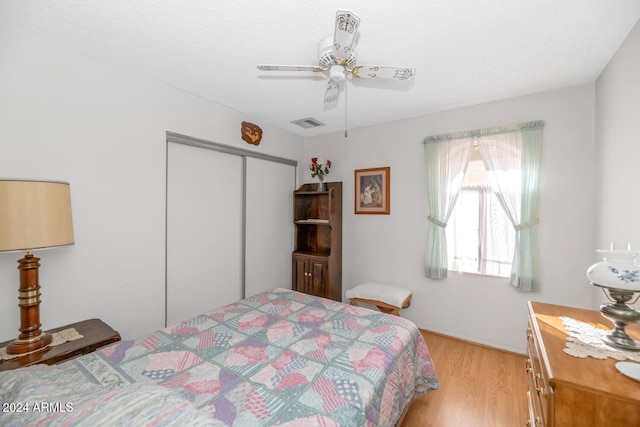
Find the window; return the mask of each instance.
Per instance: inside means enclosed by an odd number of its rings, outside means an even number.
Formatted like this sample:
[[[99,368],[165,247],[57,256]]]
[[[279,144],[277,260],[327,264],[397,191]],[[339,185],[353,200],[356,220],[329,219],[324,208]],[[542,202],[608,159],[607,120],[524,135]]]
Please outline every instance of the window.
[[[504,253],[514,253],[508,282],[519,290],[528,292],[540,290],[537,226],[539,222],[538,213],[538,193],[544,122],[540,120],[512,125],[424,137],[428,207],[427,224],[427,236],[425,248],[425,277],[437,279],[446,278],[449,270],[449,253],[448,235],[454,234],[452,240],[458,239],[452,248],[456,263],[463,265],[475,263],[474,271],[507,276]],[[474,141],[478,145],[489,178],[477,182],[465,173],[471,160],[473,166],[479,165],[477,153],[472,160],[471,155],[474,151]],[[500,219],[495,197],[502,207],[515,236],[512,249],[500,242],[508,240],[509,228],[501,225],[506,222]],[[461,208],[456,209],[459,227],[454,226],[446,231],[458,199],[462,199]],[[465,234],[465,228],[472,231]],[[473,219],[464,218],[471,215]]]
[[[450,270],[455,271],[503,277],[509,277],[514,253],[515,231],[496,195],[492,190],[478,148],[474,147],[457,201],[446,228],[446,233],[448,252],[448,265]]]

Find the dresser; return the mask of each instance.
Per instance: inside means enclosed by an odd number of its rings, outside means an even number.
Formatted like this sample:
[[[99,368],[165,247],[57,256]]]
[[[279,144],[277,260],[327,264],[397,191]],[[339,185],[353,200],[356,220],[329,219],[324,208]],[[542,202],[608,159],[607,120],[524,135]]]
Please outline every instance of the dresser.
[[[564,353],[567,334],[560,318],[563,316],[606,329],[611,329],[612,324],[597,311],[574,308],[536,302],[528,302],[529,317],[527,332],[527,352],[526,369],[528,380],[528,391],[529,417],[526,421],[526,426],[537,426],[554,427],[575,426],[586,427],[592,426],[613,427],[640,426],[640,383],[621,374],[614,366],[618,361],[613,359],[577,358]],[[640,325],[635,324],[628,327],[627,331],[636,338],[640,338]]]

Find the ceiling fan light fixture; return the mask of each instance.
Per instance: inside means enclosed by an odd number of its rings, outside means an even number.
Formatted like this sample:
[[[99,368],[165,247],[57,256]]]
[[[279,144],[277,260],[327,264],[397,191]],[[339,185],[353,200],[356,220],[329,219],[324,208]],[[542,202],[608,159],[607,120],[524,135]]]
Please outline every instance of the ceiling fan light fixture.
[[[340,82],[345,80],[346,76],[345,71],[345,67],[341,65],[335,65],[335,64],[330,67],[330,79],[335,82]]]

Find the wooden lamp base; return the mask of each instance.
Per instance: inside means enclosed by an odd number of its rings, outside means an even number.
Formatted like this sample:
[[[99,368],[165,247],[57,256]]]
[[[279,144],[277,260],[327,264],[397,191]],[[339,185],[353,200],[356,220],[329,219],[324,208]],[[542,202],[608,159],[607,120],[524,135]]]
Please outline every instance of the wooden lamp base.
[[[40,303],[40,291],[38,271],[40,266],[39,262],[39,258],[33,256],[32,252],[27,250],[26,256],[18,261],[20,273],[19,303],[21,320],[19,329],[21,333],[18,338],[7,346],[7,354],[23,354],[44,348],[52,343],[52,336],[41,330],[39,307]]]

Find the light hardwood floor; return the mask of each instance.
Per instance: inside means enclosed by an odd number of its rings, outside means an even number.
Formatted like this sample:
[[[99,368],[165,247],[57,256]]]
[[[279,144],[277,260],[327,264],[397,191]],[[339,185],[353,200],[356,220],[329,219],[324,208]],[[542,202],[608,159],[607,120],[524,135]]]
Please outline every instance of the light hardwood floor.
[[[451,338],[438,334],[422,331],[433,360],[440,382],[440,389],[423,395],[416,395],[401,427],[452,427],[456,426],[473,427],[505,427],[524,426],[527,418],[527,404],[526,400],[527,382],[524,365],[527,357],[516,354]]]

